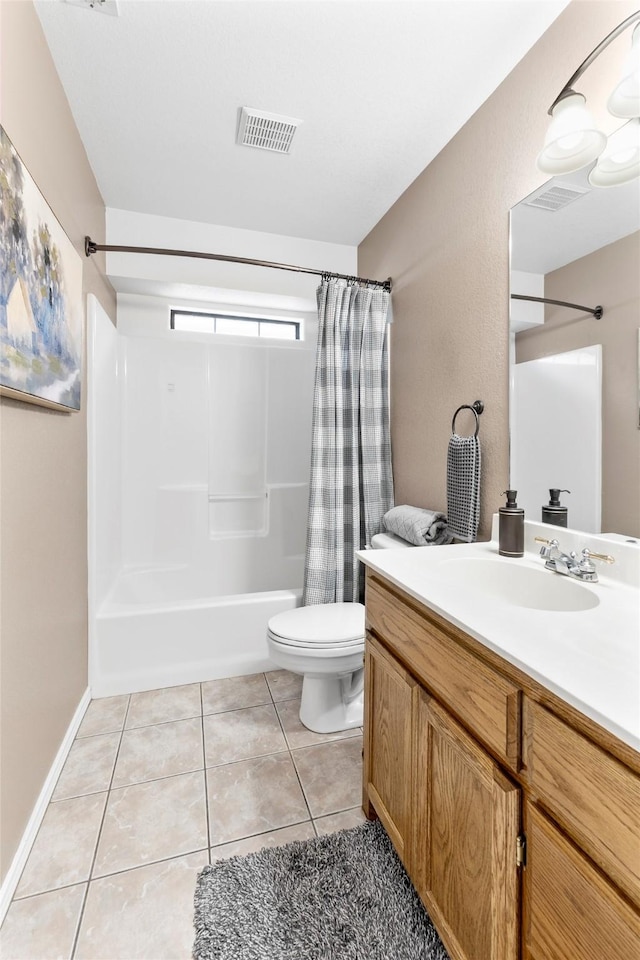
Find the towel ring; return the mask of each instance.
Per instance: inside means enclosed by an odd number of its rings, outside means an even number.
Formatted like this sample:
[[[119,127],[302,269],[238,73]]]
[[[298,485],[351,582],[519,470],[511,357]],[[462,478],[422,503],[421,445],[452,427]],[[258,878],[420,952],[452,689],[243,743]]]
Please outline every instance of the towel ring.
[[[479,427],[479,415],[484,411],[484,405],[482,401],[478,400],[471,405],[464,404],[457,408],[452,419],[452,434],[455,433],[455,421],[459,412],[464,409],[468,409],[472,411],[475,417],[476,427],[474,437],[478,437]]]

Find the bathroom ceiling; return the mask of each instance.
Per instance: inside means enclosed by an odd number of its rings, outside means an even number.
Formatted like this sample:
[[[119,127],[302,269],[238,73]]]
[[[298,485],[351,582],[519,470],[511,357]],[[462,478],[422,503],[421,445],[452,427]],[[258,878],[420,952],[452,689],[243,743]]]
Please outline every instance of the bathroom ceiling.
[[[226,0],[119,0],[119,17],[109,16],[59,0],[36,0],[36,8],[99,187],[107,207],[350,245],[359,243],[400,195],[487,98],[560,13],[569,0],[351,0]],[[238,110],[244,106],[301,119],[289,156],[236,145]]]

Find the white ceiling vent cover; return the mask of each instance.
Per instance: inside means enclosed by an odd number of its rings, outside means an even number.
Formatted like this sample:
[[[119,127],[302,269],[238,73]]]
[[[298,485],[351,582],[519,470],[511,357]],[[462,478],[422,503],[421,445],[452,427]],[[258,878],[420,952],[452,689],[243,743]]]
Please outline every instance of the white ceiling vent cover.
[[[302,121],[297,119],[279,115],[246,107],[242,107],[240,111],[240,120],[237,140],[238,144],[281,153],[289,153],[295,131]]]
[[[118,4],[118,0],[65,0],[69,4],[86,8],[98,12],[114,16],[119,16]]]
[[[532,194],[524,201],[526,205],[546,210],[550,212],[555,212],[563,208],[573,201],[590,192],[589,188],[584,188],[573,185],[552,183],[552,186],[547,185]]]

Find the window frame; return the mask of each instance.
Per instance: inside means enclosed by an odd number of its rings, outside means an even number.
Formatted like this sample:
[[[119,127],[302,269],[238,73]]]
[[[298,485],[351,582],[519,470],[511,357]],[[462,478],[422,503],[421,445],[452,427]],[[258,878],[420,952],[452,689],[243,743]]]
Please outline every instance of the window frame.
[[[226,320],[246,321],[258,324],[258,334],[253,339],[293,341],[302,342],[301,331],[302,324],[301,320],[293,320],[264,316],[258,316],[226,314],[215,311],[180,309],[182,308],[170,308],[170,329],[180,333],[193,333],[206,331],[193,331],[176,329],[175,322],[176,315],[210,318],[213,322],[213,330],[205,332],[210,335],[233,336],[237,334],[218,334],[216,329],[217,319]],[[276,324],[294,328],[296,335],[292,338],[285,338],[262,336],[261,331],[261,323]],[[243,336],[241,333],[236,336]]]

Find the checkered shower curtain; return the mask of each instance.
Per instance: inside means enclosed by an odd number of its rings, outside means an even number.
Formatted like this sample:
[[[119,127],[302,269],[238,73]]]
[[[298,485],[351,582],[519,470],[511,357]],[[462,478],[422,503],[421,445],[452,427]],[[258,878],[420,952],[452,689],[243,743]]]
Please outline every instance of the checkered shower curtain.
[[[381,530],[382,517],[393,505],[393,489],[389,417],[388,374],[388,316],[391,296],[386,291],[338,281],[322,282],[317,292],[319,324],[314,397],[310,491],[303,601],[303,605],[362,600],[365,574],[354,552],[369,543],[372,536]]]

